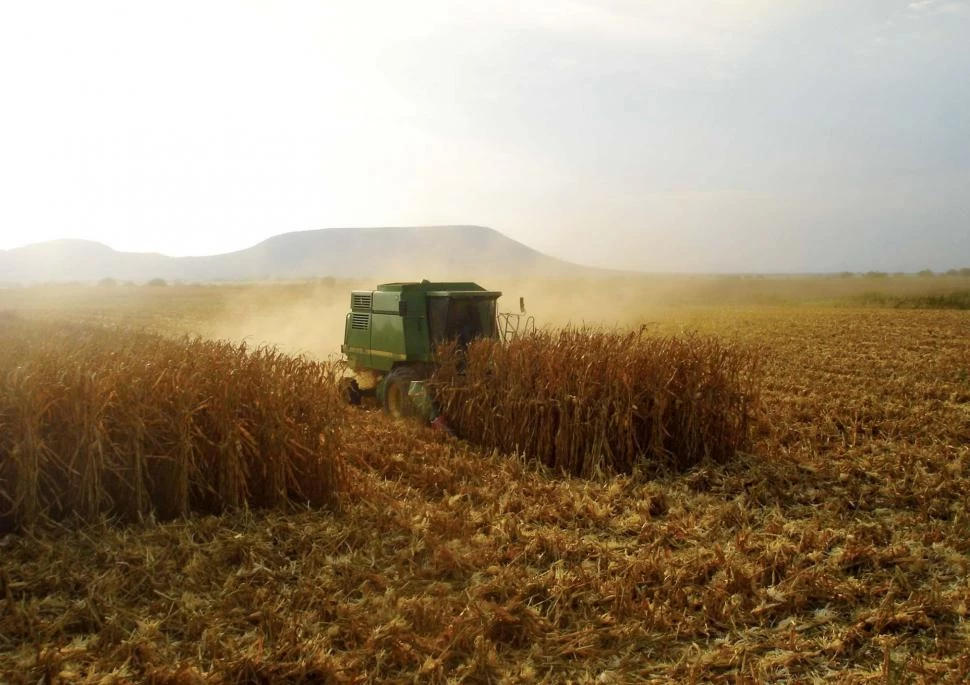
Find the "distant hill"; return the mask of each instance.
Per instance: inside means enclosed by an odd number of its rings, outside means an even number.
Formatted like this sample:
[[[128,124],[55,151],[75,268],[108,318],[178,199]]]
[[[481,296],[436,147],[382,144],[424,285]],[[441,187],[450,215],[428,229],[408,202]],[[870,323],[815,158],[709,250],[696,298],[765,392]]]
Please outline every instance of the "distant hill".
[[[42,282],[95,281],[105,278],[141,282],[155,278],[190,281],[296,279],[319,277],[397,279],[431,278],[562,277],[595,273],[599,271],[565,262],[543,254],[492,229],[480,226],[430,226],[426,227],[335,228],[280,234],[242,251],[203,257],[171,257],[159,254],[119,252],[97,242],[78,240],[57,240],[0,252],[0,281],[30,283]]]

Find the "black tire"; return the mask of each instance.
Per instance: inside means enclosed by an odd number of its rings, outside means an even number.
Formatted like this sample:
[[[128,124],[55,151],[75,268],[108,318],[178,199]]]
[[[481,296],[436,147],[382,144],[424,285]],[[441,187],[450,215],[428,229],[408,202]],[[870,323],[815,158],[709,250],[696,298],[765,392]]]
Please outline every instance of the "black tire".
[[[342,382],[342,390],[344,398],[349,404],[357,406],[361,404],[362,392],[358,384],[356,379],[350,378],[345,378]]]
[[[383,407],[385,413],[396,418],[406,418],[415,415],[415,409],[408,396],[411,381],[420,380],[422,376],[413,368],[404,366],[393,369],[384,380]]]

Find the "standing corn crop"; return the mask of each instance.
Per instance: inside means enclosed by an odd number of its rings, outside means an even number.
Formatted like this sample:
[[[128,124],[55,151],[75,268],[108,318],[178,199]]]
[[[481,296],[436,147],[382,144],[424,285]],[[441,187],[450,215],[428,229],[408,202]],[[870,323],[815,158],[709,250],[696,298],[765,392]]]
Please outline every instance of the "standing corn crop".
[[[618,333],[569,328],[556,332],[541,332],[505,345],[492,340],[478,340],[463,351],[453,346],[440,349],[441,365],[431,384],[442,409],[463,436],[476,443],[527,456],[568,474],[587,476],[601,470],[628,473],[636,469],[684,469],[703,460],[723,462],[747,446],[757,400],[759,353],[710,337],[691,335],[676,337],[653,337],[640,332]]]
[[[182,516],[191,511],[215,512],[238,506],[275,507],[291,500],[336,508],[341,475],[337,457],[346,413],[340,399],[333,370],[326,364],[284,355],[276,350],[193,338],[175,340],[152,334],[75,325],[8,322],[0,329],[0,530],[30,525],[42,517],[62,518],[73,513],[87,520],[104,514],[135,520],[151,515],[163,518]]]

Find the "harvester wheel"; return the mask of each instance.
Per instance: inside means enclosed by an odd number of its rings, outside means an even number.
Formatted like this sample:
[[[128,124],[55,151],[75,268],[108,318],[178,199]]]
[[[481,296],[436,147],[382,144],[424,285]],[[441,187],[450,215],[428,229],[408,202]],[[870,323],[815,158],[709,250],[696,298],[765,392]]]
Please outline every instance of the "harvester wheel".
[[[362,392],[356,379],[350,378],[342,379],[342,392],[345,400],[352,405],[360,405],[361,403]]]
[[[414,408],[408,396],[411,382],[419,379],[419,375],[412,369],[408,367],[399,367],[392,370],[385,379],[384,396],[384,412],[396,418],[413,416]]]

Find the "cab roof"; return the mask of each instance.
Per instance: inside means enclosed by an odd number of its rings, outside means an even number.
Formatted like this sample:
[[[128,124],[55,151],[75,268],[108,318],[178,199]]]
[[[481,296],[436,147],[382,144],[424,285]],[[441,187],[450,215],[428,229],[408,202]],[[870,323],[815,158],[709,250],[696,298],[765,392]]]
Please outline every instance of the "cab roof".
[[[418,282],[398,282],[381,284],[377,286],[377,290],[383,292],[400,292],[411,291],[434,292],[488,292],[484,287],[472,282],[434,282],[426,280]]]

